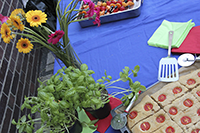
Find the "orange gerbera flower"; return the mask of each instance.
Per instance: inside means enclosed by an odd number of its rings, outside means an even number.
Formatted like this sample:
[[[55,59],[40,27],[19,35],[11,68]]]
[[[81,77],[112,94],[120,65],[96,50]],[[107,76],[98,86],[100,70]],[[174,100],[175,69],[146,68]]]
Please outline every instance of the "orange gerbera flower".
[[[4,42],[6,43],[10,43],[10,39],[13,39],[13,36],[11,35],[11,31],[7,24],[5,23],[3,23],[1,27],[1,31],[0,32],[2,36]]]
[[[21,31],[25,30],[24,29],[24,26],[22,22],[23,21],[21,21],[19,16],[10,16],[10,18],[12,22],[12,23],[15,27]]]
[[[34,26],[38,27],[38,26],[42,24],[40,23],[46,23],[47,17],[47,15],[40,10],[34,10],[36,11],[31,10],[33,11],[28,11],[26,14],[26,18],[27,22],[31,23],[30,24],[30,26],[34,27]]]
[[[20,38],[22,39],[19,39],[17,44],[16,47],[17,48],[19,52],[28,53],[33,49],[33,46],[29,40],[30,39],[24,38]]]

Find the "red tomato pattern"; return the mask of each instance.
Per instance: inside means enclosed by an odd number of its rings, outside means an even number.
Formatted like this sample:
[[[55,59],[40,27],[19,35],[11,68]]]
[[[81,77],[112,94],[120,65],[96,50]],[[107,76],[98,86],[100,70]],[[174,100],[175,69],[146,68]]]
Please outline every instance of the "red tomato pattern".
[[[200,72],[197,73],[198,77],[200,77]]]
[[[190,107],[193,106],[193,101],[190,99],[186,99],[183,103],[186,107]]]
[[[140,126],[140,128],[144,131],[146,131],[150,129],[150,125],[149,122],[143,122]]]
[[[136,118],[138,114],[137,111],[133,111],[129,114],[129,118],[132,119]]]
[[[177,108],[176,107],[172,107],[169,109],[169,113],[172,115],[176,115],[178,112]]]
[[[200,116],[200,107],[197,111],[198,116]]]
[[[159,94],[158,101],[162,102],[166,99],[166,95],[165,94],[161,94],[160,96]]]
[[[176,87],[172,90],[174,94],[178,94],[178,93],[182,92],[182,88],[178,87]]]
[[[195,93],[200,97],[200,90]]]
[[[165,120],[165,116],[163,115],[159,115],[156,119],[157,122],[159,123],[163,123]]]
[[[188,79],[187,82],[188,85],[192,85],[196,83],[197,82],[193,79]]]
[[[165,132],[168,133],[175,133],[175,129],[171,126],[170,126],[166,128]]]
[[[190,133],[199,133],[200,129],[196,129],[192,130],[192,132]]]
[[[149,103],[146,103],[144,107],[145,112],[146,111],[149,111],[153,109],[153,104]]]
[[[187,116],[183,116],[181,119],[181,123],[184,125],[186,125],[192,122],[190,117]]]

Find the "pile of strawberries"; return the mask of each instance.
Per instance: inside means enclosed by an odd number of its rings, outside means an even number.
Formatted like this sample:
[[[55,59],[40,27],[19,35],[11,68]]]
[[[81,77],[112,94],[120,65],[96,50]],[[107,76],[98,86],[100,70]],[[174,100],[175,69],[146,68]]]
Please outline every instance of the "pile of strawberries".
[[[134,4],[133,0],[109,0],[107,1],[99,1],[95,3],[95,5],[98,9],[99,7],[100,12],[100,16],[109,14],[118,12],[119,11],[123,11],[129,9],[131,9],[132,8]],[[83,4],[81,8],[82,9],[87,9],[88,7],[88,5],[87,4]],[[83,18],[84,16],[84,18],[87,17],[87,13],[85,12],[81,14],[84,14]]]

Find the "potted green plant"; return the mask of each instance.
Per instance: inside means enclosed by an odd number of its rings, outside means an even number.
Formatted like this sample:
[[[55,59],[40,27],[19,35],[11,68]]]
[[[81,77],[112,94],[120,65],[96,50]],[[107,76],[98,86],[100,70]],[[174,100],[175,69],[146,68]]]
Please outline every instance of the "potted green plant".
[[[48,131],[56,133],[80,133],[82,130],[82,126],[88,126],[93,129],[97,127],[93,125],[97,121],[93,121],[89,123],[83,122],[85,121],[80,121],[77,114],[82,108],[77,100],[79,100],[80,99],[76,97],[81,94],[84,90],[85,89],[80,86],[74,87],[73,88],[68,76],[72,76],[69,78],[74,79],[77,75],[75,74],[71,75],[63,74],[66,72],[70,69],[75,67],[71,67],[68,69],[62,69],[58,70],[56,74],[54,74],[51,78],[47,80],[42,82],[38,80],[40,83],[40,87],[36,90],[38,91],[37,96],[35,96],[25,97],[25,101],[21,107],[22,111],[25,108],[32,110],[30,115],[29,113],[27,118],[25,115],[20,118],[17,122],[13,119],[12,124],[16,125],[16,126],[19,131],[19,133],[23,132],[32,133],[34,129],[34,124],[40,123],[40,128],[35,132],[37,133],[42,133],[46,131]],[[31,116],[39,111],[40,115],[40,118],[35,118],[34,120]],[[75,71],[80,69],[76,69]]]
[[[138,65],[134,67],[134,70],[129,68],[130,67],[126,67],[119,73],[120,77],[120,78],[116,80],[112,80],[112,77],[109,75],[107,75],[106,70],[102,77],[96,81],[93,79],[92,74],[96,73],[92,70],[89,70],[87,65],[83,63],[79,69],[72,67],[64,68],[63,67],[61,72],[60,71],[61,76],[63,71],[65,75],[64,81],[65,79],[65,84],[63,81],[65,87],[67,86],[68,90],[67,95],[72,94],[72,100],[73,98],[77,102],[77,106],[84,109],[89,112],[95,117],[99,119],[102,119],[106,117],[110,114],[111,108],[109,102],[109,97],[119,95],[117,94],[121,94],[125,95],[121,98],[121,100],[126,107],[135,94],[137,100],[139,90],[140,91],[144,91],[146,90],[145,86],[141,85],[138,81],[133,82],[133,81],[130,77],[132,74],[134,78],[135,77],[136,77],[140,67]],[[129,88],[124,88],[117,86],[113,86],[114,83],[119,82],[119,81],[128,82]],[[112,88],[120,89],[123,90],[110,95],[108,95],[107,89],[108,89]],[[60,76],[56,78],[58,79],[62,78]]]
[[[109,97],[114,96],[118,94],[125,94],[121,99],[125,106],[129,104],[129,100],[135,95],[137,96],[139,91],[144,91],[146,88],[137,81],[136,80],[133,84],[133,80],[129,77],[132,73],[135,78],[139,70],[139,66],[135,66],[134,70],[125,67],[121,73],[120,71],[120,78],[116,80],[110,80],[113,78],[105,72],[105,75],[96,81],[94,79],[91,74],[95,74],[93,70],[89,70],[87,64],[82,64],[80,69],[72,67],[64,67],[60,69],[49,79],[43,82],[39,81],[41,86],[37,89],[38,93],[37,96],[29,97],[25,97],[25,101],[21,107],[22,111],[24,108],[31,109],[31,114],[39,112],[41,118],[36,119],[32,119],[30,114],[28,115],[28,119],[24,116],[16,122],[13,119],[12,123],[16,125],[20,132],[24,131],[27,132],[32,132],[34,123],[41,119],[41,128],[36,132],[42,132],[48,130],[55,132],[70,132],[70,128],[74,124],[76,120],[80,122],[76,114],[80,110],[84,109],[94,113],[90,113],[95,117],[101,119],[109,115],[111,110],[109,102]],[[115,86],[113,84],[120,81],[129,82],[129,88],[127,89],[121,87]],[[115,88],[123,90],[123,91],[118,92],[113,95],[109,95],[106,90],[110,88]],[[93,128],[97,128],[93,125],[95,121],[89,123],[80,123]],[[103,112],[106,112],[106,114],[102,116]],[[101,114],[101,116],[97,115]],[[131,73],[128,72],[131,71]],[[106,110],[103,109],[106,108]]]

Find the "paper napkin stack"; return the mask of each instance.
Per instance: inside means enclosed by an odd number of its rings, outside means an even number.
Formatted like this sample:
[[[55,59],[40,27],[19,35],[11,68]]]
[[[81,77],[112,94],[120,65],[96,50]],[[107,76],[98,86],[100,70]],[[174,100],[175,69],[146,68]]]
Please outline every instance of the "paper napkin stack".
[[[182,43],[192,28],[193,27],[195,26],[195,23],[191,20],[187,22],[170,22],[166,20],[163,20],[162,24],[160,25],[148,41],[148,45],[168,49],[168,37],[169,31],[173,30],[174,31],[172,43],[172,48],[179,48]]]

